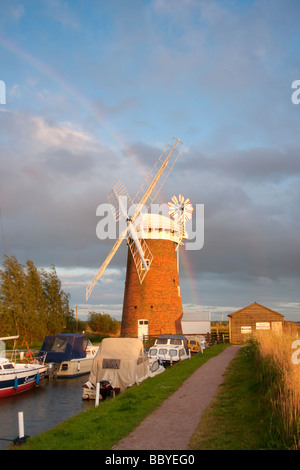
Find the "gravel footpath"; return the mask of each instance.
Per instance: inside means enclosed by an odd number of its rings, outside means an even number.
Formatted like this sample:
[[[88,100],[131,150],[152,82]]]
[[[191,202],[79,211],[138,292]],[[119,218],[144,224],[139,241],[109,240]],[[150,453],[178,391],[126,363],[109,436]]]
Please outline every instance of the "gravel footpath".
[[[241,346],[229,346],[219,355],[211,358],[194,372],[182,385],[176,392],[163,402],[161,406],[148,416],[135,430],[113,447],[113,450],[186,450],[188,446],[189,442],[199,423],[203,412],[208,406],[215,395],[219,386],[223,381],[223,375],[227,367]]]

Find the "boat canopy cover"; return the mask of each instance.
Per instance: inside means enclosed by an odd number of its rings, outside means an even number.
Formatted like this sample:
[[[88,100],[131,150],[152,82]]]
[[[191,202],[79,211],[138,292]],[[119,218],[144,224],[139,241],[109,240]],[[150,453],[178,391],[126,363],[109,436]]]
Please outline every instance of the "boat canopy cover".
[[[43,344],[41,349],[39,353],[39,357],[41,357],[46,353],[47,353],[45,361],[47,363],[52,362],[56,363],[60,363],[64,361],[68,361],[72,359],[80,359],[86,357],[86,349],[90,342],[84,335],[80,334],[60,334],[54,335],[46,336]]]
[[[106,338],[102,340],[93,362],[92,369],[89,378],[89,380],[94,386],[102,380],[108,380],[111,384],[113,388],[119,388],[121,392],[128,387],[137,383],[148,375],[148,358],[144,353],[143,343],[140,339],[134,338]]]

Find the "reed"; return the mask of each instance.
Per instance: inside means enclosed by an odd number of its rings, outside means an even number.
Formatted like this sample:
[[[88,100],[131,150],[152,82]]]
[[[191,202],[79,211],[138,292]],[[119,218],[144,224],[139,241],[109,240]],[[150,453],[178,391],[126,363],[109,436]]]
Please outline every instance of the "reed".
[[[273,413],[273,429],[285,448],[300,450],[300,360],[298,360],[295,349],[295,341],[297,337],[292,337],[282,332],[271,332],[262,331],[256,333],[253,338],[257,349],[257,358],[258,370],[261,375],[261,380],[268,385],[268,391]],[[298,347],[300,353],[300,341]]]

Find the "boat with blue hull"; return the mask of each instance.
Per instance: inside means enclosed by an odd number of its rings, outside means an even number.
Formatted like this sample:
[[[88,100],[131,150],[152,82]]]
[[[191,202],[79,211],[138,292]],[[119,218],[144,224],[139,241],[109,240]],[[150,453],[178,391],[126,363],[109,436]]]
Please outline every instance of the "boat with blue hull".
[[[47,373],[47,368],[45,365],[38,362],[24,363],[18,363],[7,358],[5,353],[6,349],[3,341],[12,340],[16,341],[20,336],[13,336],[9,337],[0,337],[0,398],[15,395],[37,386]],[[13,356],[17,354],[14,346]]]
[[[25,391],[31,389],[39,384],[39,382],[47,375],[47,367],[37,364],[18,364],[11,362],[6,358],[0,358],[0,398],[14,395]]]

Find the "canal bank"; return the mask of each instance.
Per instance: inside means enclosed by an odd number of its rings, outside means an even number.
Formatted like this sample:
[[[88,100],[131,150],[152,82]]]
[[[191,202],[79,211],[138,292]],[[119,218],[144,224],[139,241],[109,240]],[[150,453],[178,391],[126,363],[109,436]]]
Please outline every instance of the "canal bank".
[[[24,418],[24,427],[25,435],[32,437],[40,434],[56,426],[69,418],[82,412],[94,406],[94,402],[82,400],[82,386],[85,382],[87,376],[70,379],[53,379],[55,380],[44,379],[35,389],[10,397],[0,399],[0,450],[6,450],[18,436],[18,412],[22,411]]]

